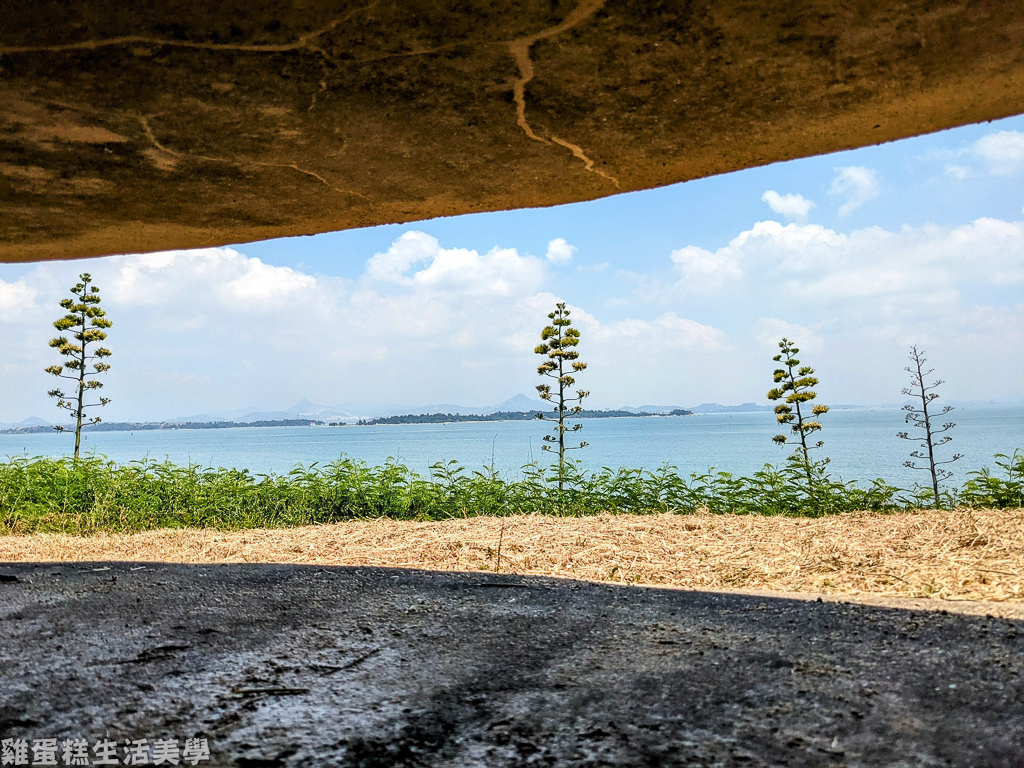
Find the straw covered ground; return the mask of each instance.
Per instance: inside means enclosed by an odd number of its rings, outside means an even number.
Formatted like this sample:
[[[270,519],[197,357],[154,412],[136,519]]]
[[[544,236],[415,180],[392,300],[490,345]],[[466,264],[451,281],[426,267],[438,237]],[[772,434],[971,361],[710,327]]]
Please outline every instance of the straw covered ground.
[[[434,522],[414,522],[379,519],[285,529],[228,531],[180,529],[127,534],[101,534],[88,537],[52,534],[0,537],[0,561],[84,561],[115,560],[190,563],[276,562],[327,565],[354,565],[493,572],[497,568],[500,542],[500,572],[700,589],[734,589],[994,601],[1024,601],[1024,510],[921,511],[893,514],[859,513],[815,519],[746,515],[641,515],[473,517]]]

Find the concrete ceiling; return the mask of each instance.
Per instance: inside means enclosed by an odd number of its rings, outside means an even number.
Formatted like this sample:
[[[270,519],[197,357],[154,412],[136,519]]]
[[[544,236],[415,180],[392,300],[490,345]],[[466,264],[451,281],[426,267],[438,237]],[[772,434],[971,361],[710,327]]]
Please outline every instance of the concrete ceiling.
[[[292,0],[6,0],[0,25],[0,261],[21,261],[216,245],[482,211],[561,204],[677,182],[793,158],[851,148],[1024,112],[1024,4],[1016,0],[776,1],[762,0]]]

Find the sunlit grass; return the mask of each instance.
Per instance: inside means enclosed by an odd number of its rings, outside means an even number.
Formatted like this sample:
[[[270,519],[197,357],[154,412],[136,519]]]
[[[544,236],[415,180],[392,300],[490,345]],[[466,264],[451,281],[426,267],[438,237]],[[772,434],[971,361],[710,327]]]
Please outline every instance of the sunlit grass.
[[[375,467],[344,457],[326,466],[300,466],[285,475],[255,475],[246,470],[207,468],[146,460],[120,465],[95,454],[79,460],[17,457],[0,462],[0,533],[57,532],[87,534],[102,531],[126,532],[181,527],[231,529],[283,527],[382,517],[411,520],[434,520],[475,515],[546,514],[582,516],[600,513],[691,513],[703,510],[718,513],[815,516],[863,510],[885,512],[935,505],[929,488],[900,489],[879,479],[865,486],[831,478],[824,463],[812,466],[813,481],[809,486],[805,467],[795,458],[779,466],[768,466],[748,477],[715,470],[683,476],[670,464],[653,471],[630,469],[587,471],[571,463],[564,478],[565,491],[559,494],[557,472],[535,464],[526,466],[520,479],[505,479],[491,467],[469,472],[456,462],[434,465],[425,477],[394,461]],[[996,455],[996,470],[983,469],[972,473],[962,488],[944,495],[939,506],[1024,507],[1024,453],[1017,451],[1012,457]]]

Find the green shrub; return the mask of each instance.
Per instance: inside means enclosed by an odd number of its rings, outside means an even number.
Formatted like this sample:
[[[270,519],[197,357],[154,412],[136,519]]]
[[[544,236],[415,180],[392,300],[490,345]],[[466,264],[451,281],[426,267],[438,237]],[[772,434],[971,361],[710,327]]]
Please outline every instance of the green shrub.
[[[585,471],[579,463],[567,459],[561,478],[556,466],[526,465],[520,479],[505,479],[490,466],[470,473],[456,461],[434,464],[426,478],[391,459],[377,468],[344,456],[327,465],[299,466],[282,476],[144,460],[121,465],[92,454],[78,460],[16,457],[0,463],[0,533],[61,532],[78,534],[188,527],[230,529],[291,526],[380,517],[413,520],[432,520],[481,514],[496,515],[527,513],[586,515],[607,512],[619,513],[696,512],[817,516],[861,510],[888,511],[921,507],[933,501],[925,489],[899,489],[879,478],[865,487],[829,476],[826,461],[810,463],[812,483],[807,482],[808,465],[794,455],[780,466],[767,465],[749,477],[713,470],[683,476],[675,466],[665,465],[653,471],[627,468]],[[961,504],[1004,508],[1024,505],[1024,452],[995,456],[1004,476],[994,476],[987,468],[971,473],[958,498]]]
[[[1024,453],[1018,448],[1011,457],[1004,454],[995,454],[995,464],[1005,472],[1005,478],[994,476],[987,467],[968,473],[969,478],[965,483],[959,497],[960,503],[968,506],[979,507],[1012,508],[1024,507]]]

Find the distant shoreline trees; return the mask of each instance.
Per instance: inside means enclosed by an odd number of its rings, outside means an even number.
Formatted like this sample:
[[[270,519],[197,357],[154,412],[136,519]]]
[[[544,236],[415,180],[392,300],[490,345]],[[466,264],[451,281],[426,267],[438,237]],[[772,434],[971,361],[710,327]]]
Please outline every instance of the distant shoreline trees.
[[[543,415],[536,411],[500,411],[488,414],[456,414],[448,413],[408,414],[361,419],[356,422],[356,426],[399,425],[406,424],[469,423],[534,420]],[[612,410],[589,410],[583,409],[575,416],[581,419],[598,418],[676,417],[694,415],[691,411],[677,408],[666,414],[640,411]],[[341,426],[341,424],[331,422],[330,426]]]

